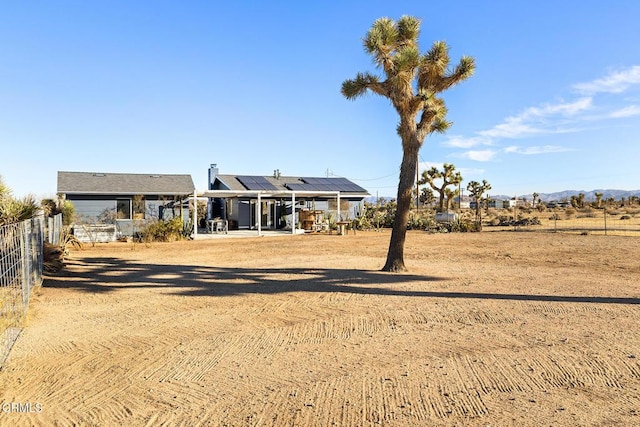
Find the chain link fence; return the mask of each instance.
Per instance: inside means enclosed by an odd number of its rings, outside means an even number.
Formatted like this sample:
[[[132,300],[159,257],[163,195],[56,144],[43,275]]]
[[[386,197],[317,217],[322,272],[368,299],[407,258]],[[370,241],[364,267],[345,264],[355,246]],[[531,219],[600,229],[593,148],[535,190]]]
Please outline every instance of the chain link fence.
[[[0,227],[0,368],[4,363],[10,350],[22,329],[23,322],[26,316],[32,289],[42,284],[44,233],[44,219],[42,215],[25,221]]]

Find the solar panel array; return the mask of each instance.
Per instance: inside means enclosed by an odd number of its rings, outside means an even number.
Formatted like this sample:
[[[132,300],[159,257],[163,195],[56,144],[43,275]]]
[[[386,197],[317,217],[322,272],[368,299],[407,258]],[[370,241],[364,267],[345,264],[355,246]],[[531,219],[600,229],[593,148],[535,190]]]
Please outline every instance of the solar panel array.
[[[309,189],[306,184],[300,183],[288,183],[284,185],[290,190],[293,191],[309,191]]]
[[[249,190],[262,190],[271,191],[278,190],[278,188],[268,181],[265,177],[261,176],[237,176],[237,180],[244,186]]]
[[[297,183],[287,183],[286,187],[293,191],[332,191],[349,192],[366,193],[366,190],[345,178],[326,178],[304,177]]]

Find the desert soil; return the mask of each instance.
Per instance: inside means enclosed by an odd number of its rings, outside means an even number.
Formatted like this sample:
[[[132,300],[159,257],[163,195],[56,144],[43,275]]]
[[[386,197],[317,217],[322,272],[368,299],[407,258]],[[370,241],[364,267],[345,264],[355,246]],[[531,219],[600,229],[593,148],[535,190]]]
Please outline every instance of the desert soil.
[[[406,245],[407,274],[391,274],[378,271],[385,259],[389,231],[344,236],[307,235],[152,244],[112,243],[73,252],[65,273],[47,279],[32,299],[26,326],[0,373],[0,425],[259,426],[557,426],[640,426],[640,239],[629,237],[513,232],[432,235],[410,231]]]

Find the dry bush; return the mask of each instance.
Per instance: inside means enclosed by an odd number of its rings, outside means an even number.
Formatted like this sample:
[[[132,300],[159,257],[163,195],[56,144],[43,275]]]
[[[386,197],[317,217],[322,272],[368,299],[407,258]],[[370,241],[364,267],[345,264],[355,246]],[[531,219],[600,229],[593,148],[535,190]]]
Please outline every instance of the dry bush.
[[[640,214],[640,207],[627,207],[626,210],[626,214],[633,216]]]
[[[596,211],[592,208],[588,206],[579,210],[580,213],[575,217],[579,218],[597,218]]]
[[[46,272],[51,273],[56,273],[60,271],[64,266],[64,252],[61,246],[55,245],[48,243],[44,243],[44,255],[43,268]]]
[[[60,271],[64,268],[65,257],[69,255],[69,248],[73,247],[77,249],[82,249],[82,243],[73,235],[66,231],[64,231],[62,241],[60,245],[55,245],[45,242],[44,246],[43,261],[43,269],[49,273],[56,273]]]

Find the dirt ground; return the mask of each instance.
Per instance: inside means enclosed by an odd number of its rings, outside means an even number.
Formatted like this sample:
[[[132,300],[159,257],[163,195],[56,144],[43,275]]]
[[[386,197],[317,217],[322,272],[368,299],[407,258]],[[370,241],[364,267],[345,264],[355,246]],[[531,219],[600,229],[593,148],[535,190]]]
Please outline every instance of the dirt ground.
[[[406,245],[407,274],[381,273],[390,232],[344,236],[312,235],[181,242],[166,244],[111,243],[73,252],[65,274],[48,278],[32,300],[26,326],[0,374],[0,425],[259,426],[577,426],[640,426],[640,239],[631,237],[512,232],[431,235],[410,231]]]

